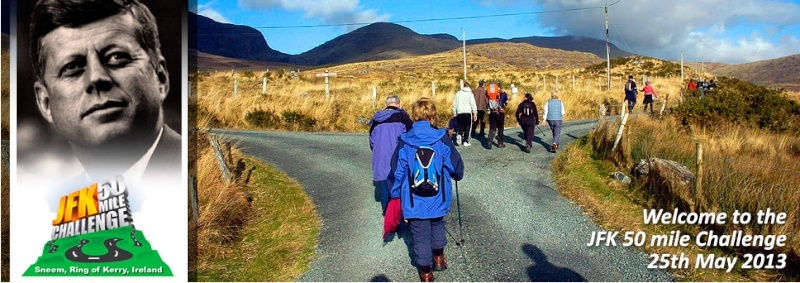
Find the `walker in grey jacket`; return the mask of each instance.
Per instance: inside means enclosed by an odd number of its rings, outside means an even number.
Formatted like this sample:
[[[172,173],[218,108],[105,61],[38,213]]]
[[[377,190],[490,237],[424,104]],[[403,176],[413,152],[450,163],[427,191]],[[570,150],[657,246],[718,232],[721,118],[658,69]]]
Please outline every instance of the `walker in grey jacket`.
[[[468,113],[475,114],[477,113],[477,107],[475,99],[471,89],[467,85],[461,89],[461,90],[457,92],[454,98],[452,107],[453,115]]]
[[[462,146],[470,146],[469,139],[471,128],[471,124],[476,118],[477,108],[475,98],[467,82],[461,90],[457,92],[454,98],[452,107],[453,115],[457,117],[457,124],[456,135],[462,137]]]

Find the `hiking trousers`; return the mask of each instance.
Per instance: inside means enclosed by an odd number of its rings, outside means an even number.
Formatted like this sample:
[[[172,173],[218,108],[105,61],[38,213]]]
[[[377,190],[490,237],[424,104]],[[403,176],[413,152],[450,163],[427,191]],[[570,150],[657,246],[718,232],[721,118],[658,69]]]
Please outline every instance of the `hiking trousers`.
[[[503,131],[504,129],[504,121],[505,117],[503,112],[498,111],[491,111],[489,115],[489,124],[490,128],[489,132],[488,141],[490,144],[491,142],[497,132],[497,137],[499,141],[503,141],[504,135]]]
[[[381,181],[375,181],[377,184],[381,192],[381,201],[382,215],[385,215],[387,207],[390,197],[391,182],[388,180],[383,180]]]
[[[457,129],[456,133],[462,135],[462,143],[468,142],[469,136],[470,126],[472,122],[472,113],[459,113],[457,116]]]
[[[419,266],[432,266],[433,262],[433,249],[444,249],[447,243],[445,221],[443,216],[438,218],[430,219],[408,219],[413,239],[414,262]]]
[[[553,137],[553,144],[559,144],[559,138],[562,126],[562,120],[547,120],[547,122],[551,129]]]
[[[478,126],[479,123],[480,125],[480,134],[483,135],[485,131],[485,125],[486,123],[484,119],[486,112],[485,110],[477,110],[477,119],[472,125],[472,129],[471,129],[473,137],[476,133],[477,135],[476,130]]]
[[[519,123],[521,128],[522,128],[523,134],[526,142],[526,146],[529,148],[533,147],[532,146],[532,140],[535,134],[535,129],[536,125],[535,121],[520,121]]]

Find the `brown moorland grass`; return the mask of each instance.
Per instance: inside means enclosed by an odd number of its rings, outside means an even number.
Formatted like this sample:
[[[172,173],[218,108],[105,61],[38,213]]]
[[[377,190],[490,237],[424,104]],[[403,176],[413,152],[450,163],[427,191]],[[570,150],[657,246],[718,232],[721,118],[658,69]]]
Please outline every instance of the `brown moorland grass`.
[[[313,131],[360,132],[368,130],[368,122],[373,113],[383,106],[384,99],[390,95],[398,95],[405,106],[422,97],[431,97],[439,106],[439,115],[445,124],[451,113],[450,106],[463,74],[461,53],[454,50],[436,54],[402,59],[356,63],[298,72],[279,71],[261,72],[254,71],[201,73],[191,79],[198,87],[198,104],[200,115],[211,119],[216,127]],[[620,104],[624,95],[622,89],[628,73],[634,74],[640,81],[643,64],[657,69],[663,61],[652,59],[628,60],[612,70],[612,91],[607,91],[605,72],[588,71],[580,68],[561,70],[523,68],[476,54],[478,49],[468,53],[470,82],[475,88],[478,80],[500,81],[510,96],[508,118],[512,121],[513,111],[521,101],[524,93],[531,92],[540,109],[553,91],[558,91],[567,111],[566,121],[597,117],[599,104],[608,104],[612,114],[618,113]],[[649,76],[662,99],[670,92],[670,106],[682,99],[680,92],[683,87],[678,75],[663,77]],[[330,79],[331,99],[326,100],[324,80],[315,76],[327,70],[338,75]],[[266,96],[261,94],[264,76],[268,79]],[[511,93],[511,83],[519,89],[517,96]],[[377,99],[373,102],[373,87],[377,87]],[[436,92],[434,96],[432,83],[436,85]],[[640,88],[645,85],[639,81]]]

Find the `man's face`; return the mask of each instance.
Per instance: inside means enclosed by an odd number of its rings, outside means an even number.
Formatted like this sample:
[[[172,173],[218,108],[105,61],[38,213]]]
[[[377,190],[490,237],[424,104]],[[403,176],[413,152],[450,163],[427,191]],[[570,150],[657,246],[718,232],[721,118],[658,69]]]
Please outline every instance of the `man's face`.
[[[73,143],[84,147],[102,145],[115,141],[139,138],[156,133],[160,124],[161,106],[169,87],[166,68],[163,58],[157,58],[157,66],[153,66],[150,56],[135,38],[134,29],[137,25],[130,13],[122,13],[111,17],[75,28],[59,27],[42,38],[42,52],[46,55],[42,79],[35,84],[38,105],[45,119],[52,123],[57,131]]]

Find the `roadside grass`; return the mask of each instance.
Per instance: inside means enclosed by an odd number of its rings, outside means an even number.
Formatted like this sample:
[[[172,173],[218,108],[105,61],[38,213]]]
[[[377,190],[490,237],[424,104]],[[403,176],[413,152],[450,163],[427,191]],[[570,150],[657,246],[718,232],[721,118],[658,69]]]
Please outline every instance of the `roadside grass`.
[[[648,235],[663,235],[673,231],[695,235],[704,228],[692,225],[644,225],[642,211],[647,208],[672,208],[659,206],[664,200],[647,189],[644,181],[635,179],[632,186],[623,185],[609,177],[615,171],[629,172],[636,160],[654,157],[675,160],[694,171],[694,145],[689,132],[672,119],[656,120],[645,116],[629,120],[625,136],[616,152],[609,152],[619,123],[601,123],[595,131],[573,143],[553,163],[554,177],[562,194],[575,202],[602,227],[610,231],[643,231]],[[800,229],[797,218],[797,191],[798,177],[755,170],[750,165],[774,166],[778,164],[792,168],[799,164],[797,155],[786,154],[800,138],[730,125],[712,131],[697,132],[696,136],[704,143],[705,169],[704,195],[694,200],[705,204],[706,211],[731,213],[736,208],[753,212],[769,207],[789,214],[786,225],[748,225],[736,227],[729,225],[722,227],[724,232],[739,229],[755,234],[782,234],[787,236],[787,245],[777,252],[790,253],[799,249],[797,233]],[[784,271],[735,269],[731,274],[721,270],[693,268],[696,255],[713,253],[725,256],[740,256],[744,251],[719,248],[701,249],[692,242],[688,247],[654,247],[647,243],[642,248],[647,254],[684,254],[690,258],[690,268],[669,270],[679,281],[798,281],[796,271],[789,270],[793,266],[790,261]],[[777,148],[763,149],[765,144],[779,144]],[[753,148],[760,150],[754,155]]]
[[[252,167],[249,183],[235,182],[225,186],[211,147],[201,146],[197,164],[200,217],[198,221],[198,252],[197,281],[266,281],[292,281],[307,270],[315,254],[316,241],[319,234],[320,221],[313,204],[298,183],[279,171],[256,159],[242,155],[239,151],[234,149],[232,154],[235,160],[243,159],[247,169],[241,178],[245,178]],[[207,139],[201,138],[200,144],[208,144]]]

